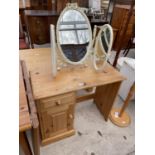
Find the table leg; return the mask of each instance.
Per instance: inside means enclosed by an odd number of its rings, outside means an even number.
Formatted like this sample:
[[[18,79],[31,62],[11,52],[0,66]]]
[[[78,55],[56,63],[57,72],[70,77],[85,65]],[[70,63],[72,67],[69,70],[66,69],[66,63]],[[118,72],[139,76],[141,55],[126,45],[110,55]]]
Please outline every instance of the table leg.
[[[32,128],[32,134],[33,138],[31,139],[33,139],[33,143],[34,155],[40,155],[40,142],[39,131],[39,127],[37,128]]]
[[[109,84],[102,86],[98,86],[96,89],[94,100],[98,108],[103,115],[106,121],[107,121],[111,110],[117,96],[118,92],[118,91],[120,87],[121,82],[117,82],[115,83]]]
[[[31,149],[29,143],[25,132],[20,132],[19,135],[19,142],[22,148],[22,149],[25,154],[26,155],[32,155]]]

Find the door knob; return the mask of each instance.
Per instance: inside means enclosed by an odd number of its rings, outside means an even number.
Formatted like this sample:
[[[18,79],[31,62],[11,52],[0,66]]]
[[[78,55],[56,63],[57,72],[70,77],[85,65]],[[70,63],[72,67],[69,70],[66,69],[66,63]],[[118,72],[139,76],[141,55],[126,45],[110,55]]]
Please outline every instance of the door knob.
[[[73,115],[71,114],[69,114],[69,118],[72,119],[73,119]]]
[[[57,104],[55,105],[59,105],[57,106],[61,105],[61,101],[60,100],[55,102]]]

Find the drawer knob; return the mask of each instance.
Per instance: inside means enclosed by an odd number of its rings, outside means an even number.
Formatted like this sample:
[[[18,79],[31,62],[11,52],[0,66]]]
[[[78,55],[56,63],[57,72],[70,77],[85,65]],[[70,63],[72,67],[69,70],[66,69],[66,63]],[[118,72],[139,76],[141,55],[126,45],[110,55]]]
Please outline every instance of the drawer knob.
[[[61,101],[60,100],[55,102],[57,104],[55,105],[59,105],[57,106],[61,105]]]
[[[71,114],[69,114],[69,118],[72,119],[73,119],[73,115]]]

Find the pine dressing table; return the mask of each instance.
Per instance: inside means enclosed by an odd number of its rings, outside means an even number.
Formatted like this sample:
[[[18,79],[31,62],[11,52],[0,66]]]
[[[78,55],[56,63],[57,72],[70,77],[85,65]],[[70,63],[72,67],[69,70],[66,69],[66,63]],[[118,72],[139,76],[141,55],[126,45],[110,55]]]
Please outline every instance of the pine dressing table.
[[[75,134],[75,132],[73,124],[75,115],[74,114],[74,108],[77,103],[89,99],[94,99],[94,102],[106,121],[107,121],[111,110],[119,89],[121,82],[126,79],[116,70],[109,64],[107,64],[103,72],[96,72],[91,68],[85,66],[85,67],[70,69],[66,69],[59,71],[56,77],[52,79],[51,70],[51,52],[50,48],[40,48],[36,49],[20,50],[20,60],[24,60],[28,69],[32,87],[34,99],[36,104],[39,118],[39,122],[41,134],[41,142],[43,146],[50,143],[61,139]],[[96,87],[96,90],[94,94],[77,97],[76,92],[83,89],[94,88],[92,87]]]

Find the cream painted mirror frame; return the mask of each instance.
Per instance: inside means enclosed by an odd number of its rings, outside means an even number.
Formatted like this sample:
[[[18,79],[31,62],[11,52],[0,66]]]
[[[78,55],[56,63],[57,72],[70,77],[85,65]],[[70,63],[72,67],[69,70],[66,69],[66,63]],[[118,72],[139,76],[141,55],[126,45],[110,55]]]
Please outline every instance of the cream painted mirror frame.
[[[51,63],[52,73],[52,77],[56,77],[57,71],[57,57],[56,48],[57,50],[55,39],[55,27],[52,23],[50,26],[50,36],[51,50],[51,59],[52,65]]]
[[[102,71],[109,57],[111,51],[113,39],[113,32],[112,27],[108,24],[101,26],[95,26],[95,28],[93,32],[93,41],[92,38],[92,33],[90,24],[88,19],[84,12],[76,5],[78,4],[71,3],[73,4],[68,4],[61,14],[58,20],[56,32],[57,38],[57,42],[56,44],[55,35],[55,30],[54,25],[51,25],[50,29],[51,33],[51,50],[52,68],[52,76],[55,77],[56,77],[57,72],[63,68],[64,67],[68,67],[70,64],[73,65],[73,66],[82,64],[82,66],[85,62],[86,58],[92,63],[96,71]],[[90,36],[89,44],[88,44],[86,53],[84,57],[79,61],[77,62],[73,62],[66,58],[60,46],[58,31],[59,25],[60,20],[63,15],[67,10],[76,10],[80,12],[85,18],[88,23],[89,28]],[[110,33],[110,40],[108,46],[108,50],[105,54],[102,44],[101,39],[101,33],[107,29],[105,28],[108,28]],[[96,62],[97,58],[96,57],[98,49],[98,44],[100,44],[101,52],[102,53],[105,55],[105,59],[103,59],[104,64],[100,67],[97,66]],[[99,28],[100,30],[96,37],[96,29]],[[60,63],[63,64],[61,67]],[[93,47],[94,45],[94,49]],[[92,59],[89,59],[90,58]]]
[[[82,64],[90,54],[91,52],[90,47],[91,49],[92,39],[92,32],[90,23],[87,16],[86,15],[80,7],[78,7],[77,3],[68,3],[66,6],[66,7],[61,13],[58,19],[56,29],[56,33],[57,41],[58,51],[62,57],[65,63],[66,61],[68,64],[77,65]],[[89,43],[87,47],[87,50],[85,55],[80,61],[76,62],[74,62],[68,59],[63,52],[61,47],[60,44],[59,31],[59,27],[60,21],[62,18],[65,12],[69,10],[75,10],[79,12],[85,19],[87,23],[89,32]]]
[[[112,27],[108,24],[106,24],[102,26],[95,26],[95,28],[93,34],[94,39],[92,40],[95,42],[95,46],[93,50],[94,51],[93,54],[93,65],[96,71],[103,71],[104,68],[111,53],[112,46],[113,42],[113,31]],[[107,38],[105,35],[105,38],[106,42],[108,45],[108,49],[106,53],[102,43],[101,36],[102,32],[103,32],[107,31],[105,30],[108,29],[110,34],[109,43],[108,43]],[[98,67],[96,63],[97,59],[97,57],[98,53],[97,53],[100,49],[99,50],[98,45],[100,45],[101,51],[101,52],[104,56],[103,61],[103,63],[101,67]],[[100,29],[97,35],[97,36],[96,38],[97,28],[99,28]],[[104,34],[106,34],[105,32]]]

